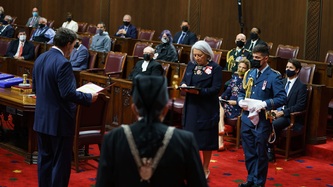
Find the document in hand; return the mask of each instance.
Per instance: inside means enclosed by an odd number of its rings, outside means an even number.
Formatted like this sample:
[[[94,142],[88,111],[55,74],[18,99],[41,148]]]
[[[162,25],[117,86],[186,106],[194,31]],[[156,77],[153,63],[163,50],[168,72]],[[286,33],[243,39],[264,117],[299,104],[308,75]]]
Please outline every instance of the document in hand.
[[[78,91],[80,91],[86,93],[96,93],[102,91],[104,88],[97,85],[93,83],[90,82],[76,89]]]

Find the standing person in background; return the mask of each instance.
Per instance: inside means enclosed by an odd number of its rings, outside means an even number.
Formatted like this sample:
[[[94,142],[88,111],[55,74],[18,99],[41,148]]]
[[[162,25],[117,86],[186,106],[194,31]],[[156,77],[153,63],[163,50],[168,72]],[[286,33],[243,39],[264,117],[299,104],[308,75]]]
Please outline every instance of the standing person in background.
[[[255,46],[258,45],[267,45],[265,41],[264,41],[260,38],[261,30],[257,27],[253,27],[251,30],[250,35],[250,39],[248,39],[245,45],[245,48],[251,51],[252,51]]]
[[[272,110],[282,106],[286,100],[286,95],[281,75],[278,71],[271,69],[268,64],[269,54],[269,49],[267,45],[256,45],[252,51],[253,59],[251,66],[252,69],[247,73],[245,75],[243,80],[244,84],[238,95],[238,104],[243,110],[241,118],[242,123],[241,126],[241,134],[242,144],[245,156],[245,162],[248,175],[247,178],[247,182],[238,185],[240,187],[254,187],[265,186],[268,169],[268,159],[267,150],[268,138],[272,131],[272,126],[269,119],[266,116],[266,110]]]
[[[18,39],[16,40],[12,40],[9,45],[8,49],[6,53],[6,56],[17,59],[24,60],[33,60],[35,55],[34,51],[34,47],[33,43],[26,40],[26,34],[24,30],[20,30],[18,33]]]
[[[66,18],[66,20],[62,25],[63,28],[67,28],[74,31],[76,33],[78,30],[78,23],[75,21],[71,19],[73,18],[71,13],[69,12],[68,11]]]
[[[218,150],[218,135],[219,109],[219,102],[218,95],[222,85],[222,67],[215,62],[212,61],[214,55],[212,50],[208,43],[204,41],[197,41],[192,47],[190,56],[191,60],[188,64],[183,79],[180,84],[182,88],[186,93],[183,116],[183,128],[193,133],[198,144],[199,148],[203,155],[203,168],[207,179],[210,173],[209,169],[209,165],[212,153],[212,150]],[[198,89],[186,89],[187,86],[193,86]]]
[[[96,34],[93,36],[91,45],[90,46],[90,50],[102,52],[106,52],[106,53],[110,51],[111,50],[112,42],[110,37],[108,33],[107,31],[106,33],[105,24],[102,22],[101,22],[97,24],[97,27]]]
[[[59,28],[54,38],[54,46],[49,50],[38,57],[34,64],[32,79],[33,79],[33,90],[36,94],[36,100],[35,119],[33,129],[37,132],[38,148],[38,184],[42,187],[68,187],[71,170],[72,153],[75,128],[75,124],[76,104],[89,105],[97,99],[98,93],[83,93],[76,90],[76,83],[70,62],[66,59],[70,54],[76,40],[76,34],[71,30],[64,28]]]
[[[31,27],[36,28],[38,27],[40,17],[38,13],[38,10],[35,6],[32,10],[32,17],[29,18],[26,24],[27,27]]]
[[[117,32],[116,31],[115,36],[119,37],[128,38],[136,39],[137,37],[137,30],[135,26],[131,24],[131,16],[127,14],[123,16],[123,25],[119,26]]]
[[[156,60],[162,60],[172,62],[177,62],[178,60],[178,54],[176,50],[176,49],[172,43],[173,39],[172,38],[171,32],[168,30],[164,30],[159,37],[161,39],[162,43],[156,46],[155,51],[155,55],[157,55]]]
[[[174,41],[173,42],[177,44],[192,45],[198,40],[196,34],[190,31],[190,26],[188,21],[187,20],[183,20],[180,26],[180,27],[182,31],[176,33],[174,37]]]
[[[166,187],[181,187],[185,186],[192,187],[206,187],[207,184],[202,167],[196,143],[192,133],[170,127],[162,123],[162,122],[168,111],[168,97],[167,82],[165,76],[139,75],[133,79],[132,99],[133,101],[132,107],[133,113],[137,116],[138,121],[131,125],[122,125],[122,127],[111,130],[103,139],[101,154],[96,181],[96,187],[130,187],[143,186]]]

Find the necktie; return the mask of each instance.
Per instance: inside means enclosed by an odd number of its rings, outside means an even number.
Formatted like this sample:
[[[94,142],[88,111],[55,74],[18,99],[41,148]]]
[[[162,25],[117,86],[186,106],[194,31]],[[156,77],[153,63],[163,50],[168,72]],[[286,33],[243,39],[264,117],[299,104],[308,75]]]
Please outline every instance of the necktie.
[[[286,95],[287,94],[288,96],[288,92],[289,88],[291,82],[289,80],[285,88]]]
[[[262,73],[260,72],[262,71],[258,71],[257,79],[258,78],[259,78]]]
[[[184,38],[186,33],[182,33],[182,34],[177,43],[179,44],[183,44],[183,40]]]
[[[254,46],[254,43],[252,41],[251,44],[249,48],[249,49],[251,52]]]
[[[29,27],[30,25],[30,27],[34,26],[34,25],[36,18],[37,17],[33,17],[31,20]]]
[[[18,57],[21,57],[23,50],[23,44],[22,41],[19,49]]]

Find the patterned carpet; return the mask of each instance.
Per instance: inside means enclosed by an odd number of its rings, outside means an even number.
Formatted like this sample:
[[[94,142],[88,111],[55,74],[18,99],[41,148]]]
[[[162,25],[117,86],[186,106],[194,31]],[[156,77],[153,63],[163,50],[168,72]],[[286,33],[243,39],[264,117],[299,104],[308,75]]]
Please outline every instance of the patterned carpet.
[[[322,159],[318,159],[310,156],[304,156],[286,161],[279,155],[275,164],[270,163],[267,180],[266,187],[272,186],[295,187],[333,187],[333,162],[329,162]],[[234,148],[230,148],[223,152],[214,152],[212,158],[210,169],[211,173],[208,181],[210,187],[228,187],[237,186],[237,184],[243,182],[246,178],[246,171],[244,161],[243,149],[234,150]],[[23,157],[0,148],[0,187],[14,187],[37,186],[37,166],[25,164]],[[81,173],[76,173],[73,167],[72,170],[69,186],[76,187],[93,187],[95,183],[96,171],[98,163],[94,161],[89,161],[80,163]],[[92,147],[91,152],[98,151],[96,147]]]

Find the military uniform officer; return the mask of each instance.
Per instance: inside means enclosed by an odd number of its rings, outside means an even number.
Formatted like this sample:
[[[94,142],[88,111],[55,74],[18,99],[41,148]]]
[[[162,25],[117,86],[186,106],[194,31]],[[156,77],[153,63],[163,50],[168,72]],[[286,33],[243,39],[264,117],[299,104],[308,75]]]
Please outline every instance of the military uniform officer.
[[[244,45],[246,41],[246,37],[244,34],[240,33],[236,36],[235,42],[236,46],[236,48],[231,49],[227,54],[227,58],[226,56],[227,62],[226,67],[223,69],[234,72],[237,71],[238,66],[238,62],[243,58],[247,58],[250,62],[252,59],[252,52],[244,47]]]

